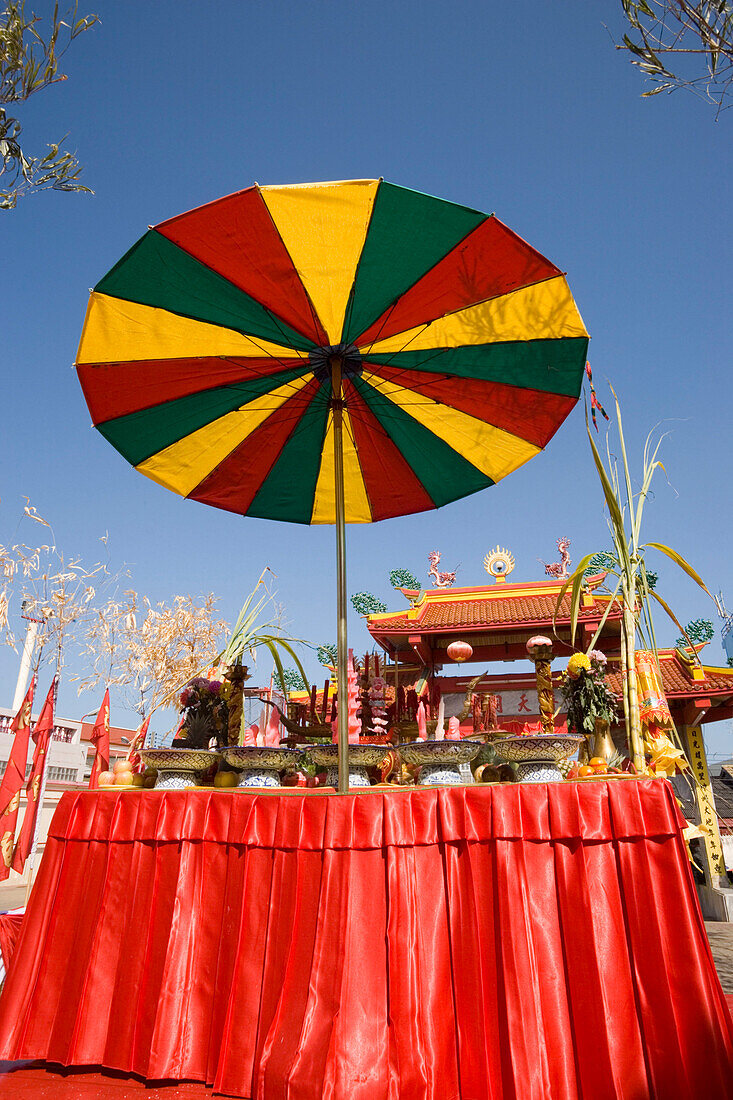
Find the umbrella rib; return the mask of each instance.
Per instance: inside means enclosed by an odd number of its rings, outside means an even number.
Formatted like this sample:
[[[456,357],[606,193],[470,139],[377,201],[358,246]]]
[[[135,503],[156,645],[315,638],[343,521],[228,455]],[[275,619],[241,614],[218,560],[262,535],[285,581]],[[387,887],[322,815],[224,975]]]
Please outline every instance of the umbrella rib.
[[[305,375],[299,375],[294,379],[286,381],[278,381],[278,374],[276,373],[270,376],[273,382],[272,388],[289,387],[293,389],[294,393],[299,393],[301,389],[295,389],[295,382]],[[248,381],[246,379],[240,382],[235,382],[227,383],[227,388],[237,389],[240,386],[247,385]],[[270,356],[269,357],[283,366],[285,372],[294,368],[288,365],[278,358]],[[222,360],[230,363],[235,366],[242,366],[230,357],[222,356]],[[252,380],[265,377],[252,369]]]

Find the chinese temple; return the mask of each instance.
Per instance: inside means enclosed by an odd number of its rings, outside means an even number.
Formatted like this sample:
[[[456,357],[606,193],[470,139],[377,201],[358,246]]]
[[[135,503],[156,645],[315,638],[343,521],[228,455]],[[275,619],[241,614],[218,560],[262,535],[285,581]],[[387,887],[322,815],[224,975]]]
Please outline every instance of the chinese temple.
[[[575,644],[571,644],[571,598],[569,590],[557,604],[566,578],[562,576],[537,582],[508,583],[507,576],[514,564],[510,553],[496,550],[484,563],[495,583],[476,587],[444,587],[421,591],[401,589],[409,605],[403,609],[367,615],[366,624],[371,637],[393,662],[384,670],[388,680],[418,685],[429,680],[438,684],[447,715],[460,714],[472,676],[452,659],[448,649],[457,642],[466,643],[472,666],[521,661],[521,670],[482,676],[472,690],[494,696],[495,725],[509,733],[533,732],[541,727],[535,672],[527,656],[527,642],[539,633],[553,639],[554,658],[568,658],[575,649],[588,649],[607,611],[596,645],[609,659],[608,685],[618,694],[622,693],[620,608],[607,608],[612,596],[599,591],[607,574],[600,573],[587,579],[581,596]],[[707,666],[694,655],[673,648],[659,651],[662,687],[695,780],[692,784],[702,834],[700,854],[707,883],[713,887],[727,875],[701,729],[703,725],[733,717],[733,669]],[[564,715],[558,712],[555,726],[565,730]],[[461,732],[470,732],[464,719]]]

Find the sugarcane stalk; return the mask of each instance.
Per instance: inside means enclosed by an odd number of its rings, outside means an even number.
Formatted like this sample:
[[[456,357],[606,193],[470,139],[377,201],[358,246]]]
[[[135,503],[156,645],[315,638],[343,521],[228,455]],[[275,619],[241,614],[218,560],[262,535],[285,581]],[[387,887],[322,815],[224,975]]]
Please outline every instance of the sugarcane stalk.
[[[636,623],[635,616],[635,584],[632,576],[629,592],[624,594],[623,624],[626,636],[627,680],[630,744],[633,762],[638,771],[642,771],[644,767],[644,757],[639,716],[637,682],[634,656],[635,650]]]

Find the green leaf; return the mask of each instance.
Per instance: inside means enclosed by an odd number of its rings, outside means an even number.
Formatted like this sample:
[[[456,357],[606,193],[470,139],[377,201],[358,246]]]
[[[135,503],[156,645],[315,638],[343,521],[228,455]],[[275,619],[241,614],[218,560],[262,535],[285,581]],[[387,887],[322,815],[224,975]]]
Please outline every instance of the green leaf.
[[[669,547],[659,543],[653,542],[649,542],[644,546],[653,548],[664,554],[672,560],[712,599],[712,595],[703,581],[690,564],[679,554]]]
[[[695,653],[693,644],[688,637],[685,630],[669,606],[659,594],[653,590],[649,590],[649,595],[660,604],[670,618],[675,624],[682,634],[687,640]],[[699,664],[700,662],[699,657],[695,654]]]
[[[584,575],[589,563],[596,554],[591,553],[584,556],[580,561],[573,572],[566,580],[558,594],[553,616],[553,628],[555,625],[557,616],[563,599],[568,589],[572,585],[571,604],[571,639],[574,643],[580,598],[584,579]]]

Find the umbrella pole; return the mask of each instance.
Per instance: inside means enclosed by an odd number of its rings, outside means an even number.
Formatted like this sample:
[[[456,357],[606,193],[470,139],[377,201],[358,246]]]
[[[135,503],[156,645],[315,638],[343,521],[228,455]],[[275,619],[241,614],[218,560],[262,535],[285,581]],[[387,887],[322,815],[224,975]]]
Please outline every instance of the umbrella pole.
[[[333,395],[331,405],[333,415],[335,470],[335,507],[337,554],[337,664],[338,722],[338,793],[348,793],[349,787],[348,752],[348,729],[347,614],[344,485],[342,423],[343,404],[342,397],[342,366],[340,358],[333,356],[331,363]]]

